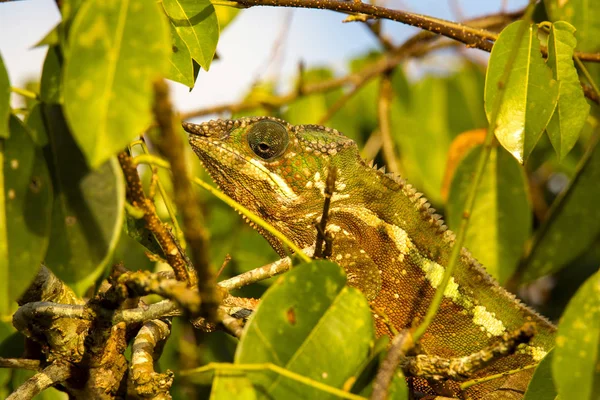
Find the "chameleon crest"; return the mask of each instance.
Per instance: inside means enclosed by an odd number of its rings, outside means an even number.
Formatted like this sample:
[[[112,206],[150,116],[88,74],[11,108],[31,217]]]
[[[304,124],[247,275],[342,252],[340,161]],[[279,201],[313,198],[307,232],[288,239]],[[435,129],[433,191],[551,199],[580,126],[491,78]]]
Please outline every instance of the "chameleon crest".
[[[422,195],[400,178],[370,167],[361,159],[355,142],[333,129],[314,125],[294,126],[276,118],[255,117],[212,121],[198,125],[184,123],[192,147],[219,187],[230,196],[272,224],[302,249],[314,245],[316,237],[315,222],[320,219],[324,202],[325,180],[330,166],[337,170],[335,190],[331,200],[327,232],[332,239],[332,258],[346,270],[349,284],[361,290],[373,306],[376,329],[379,335],[390,333],[384,320],[388,320],[399,330],[413,326],[422,320],[445,271],[454,241],[454,236]],[[529,343],[521,345],[514,354],[494,360],[471,378],[490,376],[537,363],[553,346],[555,329],[549,322],[521,303],[497,284],[464,248],[456,271],[445,291],[441,308],[419,343],[424,355],[452,358],[467,356],[499,341],[502,336],[529,323],[534,323],[538,332]],[[412,378],[415,391],[430,395],[441,394],[473,399],[520,399],[532,374],[527,370],[484,382],[461,392],[457,382],[450,380],[434,384],[421,378]],[[279,240],[258,229],[280,255],[285,255],[285,250]]]

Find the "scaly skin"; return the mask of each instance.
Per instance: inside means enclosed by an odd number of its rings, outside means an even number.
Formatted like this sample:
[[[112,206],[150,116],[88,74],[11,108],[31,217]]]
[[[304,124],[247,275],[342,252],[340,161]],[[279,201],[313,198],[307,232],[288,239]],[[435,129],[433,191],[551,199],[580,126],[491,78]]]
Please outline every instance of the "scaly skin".
[[[331,258],[347,270],[349,284],[361,290],[379,313],[384,314],[398,330],[410,327],[422,321],[447,264],[454,241],[454,236],[422,196],[400,178],[388,175],[365,164],[354,142],[333,129],[312,125],[294,126],[270,116],[233,120],[218,120],[198,125],[184,123],[192,147],[219,187],[230,196],[272,224],[302,249],[315,244],[316,232],[313,223],[320,218],[323,209],[325,181],[330,164],[337,168],[336,188],[332,198],[327,231],[333,238],[333,253]],[[440,310],[422,338],[420,350],[424,354],[450,358],[469,355],[497,341],[502,334],[519,329],[527,322],[534,322],[538,331],[529,344],[521,346],[516,353],[497,360],[473,376],[481,377],[516,369],[538,362],[553,346],[555,329],[553,325],[520,302],[498,285],[464,248],[456,271],[446,290]],[[441,391],[459,397],[473,399],[520,399],[533,372],[528,370],[474,386],[461,393],[456,382],[446,380]],[[424,393],[437,394],[426,380],[414,378],[414,388]],[[262,230],[261,232],[281,256],[287,254],[279,240]],[[374,314],[378,336],[390,333],[381,315]]]

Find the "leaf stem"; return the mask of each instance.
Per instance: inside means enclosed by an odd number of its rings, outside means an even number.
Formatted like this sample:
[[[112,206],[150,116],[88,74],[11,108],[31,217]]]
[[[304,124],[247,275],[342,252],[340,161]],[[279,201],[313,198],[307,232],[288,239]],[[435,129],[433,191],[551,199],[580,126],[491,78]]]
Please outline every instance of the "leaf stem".
[[[359,396],[325,384],[296,373],[274,364],[270,363],[246,364],[216,363],[212,362],[205,366],[193,369],[180,371],[180,376],[188,376],[193,374],[209,372],[214,370],[227,371],[234,371],[257,372],[270,371],[303,384],[313,387],[322,391],[345,399],[356,400],[366,400],[365,397]]]
[[[442,302],[445,290],[456,268],[464,240],[465,240],[468,226],[480,183],[491,152],[494,135],[497,125],[497,118],[504,99],[505,90],[511,74],[513,65],[517,57],[519,48],[528,25],[527,24],[531,19],[536,1],[530,0],[528,6],[522,19],[523,22],[519,28],[515,40],[501,78],[498,84],[498,92],[494,101],[488,129],[483,145],[483,148],[477,164],[472,184],[470,186],[462,216],[461,222],[449,260],[442,281],[438,287],[424,319],[421,324],[417,327],[413,333],[414,341],[417,342],[423,335],[433,320]]]
[[[38,100],[40,99],[38,94],[32,91],[26,89],[15,87],[11,87],[10,90],[14,93],[18,94],[24,97],[34,100]]]

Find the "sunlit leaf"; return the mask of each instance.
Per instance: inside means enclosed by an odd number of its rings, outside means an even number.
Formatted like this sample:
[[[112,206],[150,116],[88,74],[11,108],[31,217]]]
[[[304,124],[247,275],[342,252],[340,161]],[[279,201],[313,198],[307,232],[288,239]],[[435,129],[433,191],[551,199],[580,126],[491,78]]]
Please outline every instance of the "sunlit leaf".
[[[528,386],[523,400],[555,400],[557,396],[556,389],[552,377],[552,363],[554,351],[552,350],[542,359],[536,368],[533,376]]]
[[[10,138],[0,142],[0,151],[2,174],[0,181],[1,190],[0,201],[0,315],[6,315],[11,311],[11,307],[36,275],[48,247],[50,228],[50,219],[52,207],[52,190],[51,181],[41,149],[35,145],[29,136],[23,123],[13,115],[10,119]]]
[[[7,138],[9,135],[9,131],[8,127],[9,123],[10,105],[10,84],[7,72],[1,54],[0,55],[0,138]]]
[[[600,47],[600,9],[596,2],[588,0],[544,0],[547,12],[553,21],[566,21],[576,28],[575,36],[578,44],[578,50],[583,51],[597,51]]]
[[[489,160],[479,186],[474,207],[471,213],[465,245],[485,267],[487,271],[502,284],[512,275],[522,254],[525,242],[531,233],[531,211],[528,199],[526,178],[522,167],[502,148],[494,147],[491,151]],[[466,155],[457,167],[452,182],[448,202],[448,226],[456,231],[460,225],[467,196],[481,151],[481,146],[477,146]]]
[[[280,278],[269,288],[245,329],[235,356],[235,363],[261,363],[270,362],[322,383],[339,388],[355,373],[368,357],[373,338],[374,329],[367,301],[358,290],[346,286],[345,274],[339,266],[330,262],[320,261],[298,266]],[[257,390],[273,398],[327,398],[332,397],[315,388],[269,372],[249,375]]]
[[[504,97],[497,117],[495,134],[501,144],[505,148],[521,163],[525,162],[536,144],[547,125],[555,108],[558,96],[558,84],[552,77],[551,71],[542,59],[536,25],[531,23],[525,31],[519,47],[517,56],[513,64],[508,82],[504,82]],[[514,46],[520,26],[528,22],[518,21],[506,27],[501,33],[492,50],[487,71],[485,91],[485,109],[489,121],[499,89],[498,85],[506,67],[511,50]]]
[[[585,99],[578,75],[573,62],[573,53],[576,43],[573,26],[562,21],[552,24],[548,41],[548,58],[547,63],[552,69],[554,78],[559,82],[559,96],[556,109],[547,127],[547,132],[560,160],[564,159],[567,153],[573,148],[586,121],[590,107]]]
[[[215,5],[215,11],[218,19],[219,27],[219,31],[222,32],[233,20],[239,14],[240,9],[235,7]]]
[[[192,58],[198,62],[205,70],[208,70],[214,57],[219,36],[219,27],[215,9],[210,0],[163,0],[163,6],[179,35],[186,44],[191,54]]]
[[[567,190],[557,199],[550,210],[550,214],[539,229],[530,253],[525,263],[522,280],[524,282],[529,282],[542,276],[556,272],[562,268],[584,251],[594,242],[600,233],[600,209],[597,204],[600,194],[600,149],[596,143],[590,143],[590,148],[581,161],[576,174]]]
[[[600,378],[598,345],[600,338],[600,275],[598,271],[584,283],[570,301],[559,322],[552,365],[553,378],[560,396],[565,399],[575,399],[588,400],[597,399],[600,392]]]
[[[65,56],[64,76],[63,80],[65,111],[71,131],[90,166],[99,167],[149,125],[152,119],[151,107],[153,102],[152,81],[165,72],[168,66],[169,39],[166,21],[156,2],[140,0],[89,0],[82,5],[76,15],[69,36],[69,48]]]
[[[242,372],[228,371],[218,371],[217,369],[212,385],[210,400],[223,400],[228,399],[253,400],[257,398],[251,382]]]
[[[54,194],[54,203],[51,228],[51,238],[45,264],[61,279],[70,286],[80,295],[88,288],[102,272],[111,257],[119,238],[123,221],[123,210],[125,198],[123,175],[115,158],[111,158],[93,170],[88,167],[83,155],[70,135],[59,106],[47,106],[45,115],[48,126],[48,132],[50,151],[47,156],[53,178]]]
[[[172,51],[170,62],[170,69],[166,76],[167,78],[177,82],[179,82],[191,88],[194,86],[194,81],[195,81],[193,64],[189,49],[180,37],[172,23],[170,24]]]

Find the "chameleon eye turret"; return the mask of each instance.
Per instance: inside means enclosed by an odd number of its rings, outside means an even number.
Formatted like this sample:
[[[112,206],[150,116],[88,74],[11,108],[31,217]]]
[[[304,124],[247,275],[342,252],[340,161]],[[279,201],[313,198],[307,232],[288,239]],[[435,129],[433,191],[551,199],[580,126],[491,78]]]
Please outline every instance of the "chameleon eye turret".
[[[275,121],[268,120],[258,122],[251,127],[247,136],[248,143],[253,152],[259,157],[264,160],[270,160],[275,158],[284,153],[289,142],[289,138],[287,130],[283,125]]]

